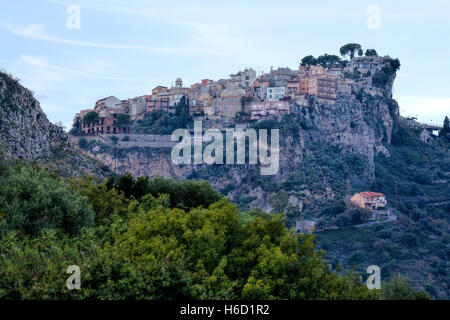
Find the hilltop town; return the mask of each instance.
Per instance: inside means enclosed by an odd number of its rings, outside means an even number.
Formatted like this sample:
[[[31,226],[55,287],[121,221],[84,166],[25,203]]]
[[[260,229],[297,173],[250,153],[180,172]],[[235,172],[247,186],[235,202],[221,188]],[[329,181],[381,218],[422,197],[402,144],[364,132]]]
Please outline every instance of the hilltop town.
[[[302,232],[314,231],[322,249],[327,250],[327,261],[334,266],[341,265],[348,269],[364,260],[379,265],[384,274],[391,275],[400,272],[412,278],[417,289],[426,289],[435,297],[448,298],[448,276],[443,270],[447,266],[448,224],[450,164],[449,155],[450,123],[447,118],[438,136],[432,133],[437,129],[400,116],[398,103],[392,98],[392,87],[400,62],[387,56],[381,57],[368,50],[363,54],[354,49],[349,61],[330,55],[303,58],[298,69],[280,68],[258,76],[249,68],[220,81],[206,80],[186,88],[180,80],[171,88],[157,87],[151,94],[123,101],[110,97],[98,101],[92,109],[80,112],[75,119],[71,135],[67,135],[60,126],[51,124],[30,91],[10,76],[0,72],[0,158],[32,161],[58,174],[57,188],[41,175],[33,177],[27,173],[36,170],[31,167],[19,181],[16,177],[19,167],[11,167],[11,176],[3,178],[10,190],[17,190],[18,181],[26,188],[61,193],[60,177],[92,175],[99,179],[67,180],[76,195],[81,185],[100,218],[106,222],[111,211],[120,214],[134,208],[127,199],[135,201],[140,191],[148,187],[156,195],[170,191],[170,199],[177,206],[183,206],[179,199],[191,194],[180,186],[191,186],[196,190],[203,190],[207,180],[214,188],[238,206],[242,217],[254,216],[265,217],[265,212],[284,213],[286,225]],[[188,128],[196,117],[203,119],[204,126],[227,127],[276,128],[280,130],[280,170],[276,176],[262,176],[257,165],[174,165],[170,158],[172,128]],[[83,196],[79,202],[63,201],[57,196],[53,202],[64,206],[75,203],[80,214],[88,211],[78,205],[87,201]],[[48,214],[47,202],[39,201],[44,206],[40,213]],[[18,192],[19,204],[26,203]],[[113,185],[117,175],[117,192]],[[195,209],[202,204],[192,202]],[[116,211],[116,204],[124,207]],[[10,209],[17,213],[16,205]]]
[[[357,94],[362,89],[368,90],[371,95],[382,96],[390,77],[400,66],[399,61],[388,56],[379,57],[374,49],[367,49],[364,55],[361,49],[347,44],[340,52],[351,57],[351,61],[343,60],[339,56],[325,54],[317,58],[310,56],[303,58],[299,67],[294,70],[287,67],[274,69],[267,73],[262,72],[258,77],[256,70],[250,68],[231,74],[228,79],[213,80],[205,79],[186,87],[181,78],[177,78],[174,86],[169,88],[160,85],[152,89],[150,94],[123,100],[111,96],[98,100],[93,108],[80,111],[74,118],[72,133],[78,135],[133,134],[132,125],[145,119],[153,112],[160,111],[174,114],[178,105],[183,100],[190,116],[203,118],[219,128],[272,118],[280,119],[284,115],[289,114],[299,108],[307,108],[312,101],[334,105],[339,98]],[[359,56],[354,57],[357,51]]]

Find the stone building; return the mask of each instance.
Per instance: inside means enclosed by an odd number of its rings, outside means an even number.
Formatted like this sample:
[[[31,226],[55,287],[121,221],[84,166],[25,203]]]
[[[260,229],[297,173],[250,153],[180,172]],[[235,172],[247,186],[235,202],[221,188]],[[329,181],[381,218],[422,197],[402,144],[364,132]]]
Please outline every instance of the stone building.
[[[353,195],[350,200],[354,204],[359,207],[363,209],[368,209],[373,210],[383,208],[385,208],[387,204],[386,196],[384,194],[376,192],[365,191],[365,192],[358,193]]]
[[[291,113],[290,112],[290,104],[286,101],[260,101],[256,102],[252,102],[250,105],[250,115],[251,113],[250,120],[258,120],[263,117],[273,117]]]
[[[215,115],[227,118],[234,118],[237,112],[242,111],[242,105],[241,98],[239,97],[229,97],[227,98],[218,98],[212,99],[212,104],[211,108],[212,110],[212,114]]]
[[[251,86],[252,84],[256,79],[256,71],[251,68],[249,69],[246,68],[244,71],[240,71],[235,74],[231,74],[229,82],[231,83],[231,86],[237,86],[242,88],[246,88]]]

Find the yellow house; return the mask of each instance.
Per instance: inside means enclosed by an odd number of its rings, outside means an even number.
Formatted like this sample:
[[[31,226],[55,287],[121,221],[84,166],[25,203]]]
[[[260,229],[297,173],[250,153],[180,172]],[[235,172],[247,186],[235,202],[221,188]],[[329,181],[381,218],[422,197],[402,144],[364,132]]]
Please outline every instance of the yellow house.
[[[354,204],[361,208],[375,210],[373,209],[385,208],[387,204],[386,196],[384,194],[376,192],[365,191],[365,192],[358,193],[353,195],[350,200]]]

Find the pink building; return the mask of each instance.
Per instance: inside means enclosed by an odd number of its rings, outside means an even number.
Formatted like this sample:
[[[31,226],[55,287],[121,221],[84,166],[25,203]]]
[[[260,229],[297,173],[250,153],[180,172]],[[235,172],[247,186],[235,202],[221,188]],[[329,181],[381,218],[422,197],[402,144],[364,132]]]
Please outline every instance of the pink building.
[[[250,120],[257,120],[261,118],[261,117],[265,117],[276,116],[290,113],[290,104],[286,101],[263,101],[259,102],[252,102],[250,106],[250,113],[251,115]]]

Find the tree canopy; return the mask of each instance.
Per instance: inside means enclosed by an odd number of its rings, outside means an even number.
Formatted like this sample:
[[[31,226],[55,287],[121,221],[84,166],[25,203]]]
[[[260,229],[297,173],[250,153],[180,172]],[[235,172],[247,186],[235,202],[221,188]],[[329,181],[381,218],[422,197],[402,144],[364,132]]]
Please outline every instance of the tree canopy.
[[[39,169],[19,166],[2,171],[2,187],[0,197],[0,299],[246,299],[376,299],[380,297],[377,291],[367,289],[355,273],[340,274],[332,270],[324,259],[325,253],[316,249],[314,236],[299,234],[287,228],[284,215],[263,213],[260,209],[243,213],[226,198],[221,196],[205,181],[172,180],[165,178],[150,179],[145,177],[135,179],[129,175],[122,176],[115,186],[113,178],[100,183],[90,178],[64,180]],[[72,264],[81,267],[82,289],[71,291],[65,287],[67,276],[65,269]]]
[[[366,56],[376,56],[378,55],[376,50],[374,49],[367,49],[365,53]]]
[[[118,127],[122,127],[127,126],[131,123],[130,116],[129,114],[118,114],[116,121],[116,126]]]
[[[450,141],[450,121],[447,115],[444,120],[443,127],[440,131],[439,134],[439,136],[444,138],[449,141]]]
[[[341,58],[335,55],[331,55],[326,54],[319,56],[317,59],[317,64],[327,69],[331,69],[331,68],[340,66],[342,63],[342,62]]]
[[[84,116],[82,120],[83,124],[93,124],[98,122],[99,120],[99,114],[97,112],[93,111],[89,112],[85,115]]]
[[[305,56],[301,61],[301,66],[306,66],[317,65],[317,59],[313,57],[315,56],[309,55],[307,56]]]
[[[360,48],[361,50],[361,45],[356,43],[348,43],[340,48],[340,54],[343,56],[349,56],[351,60],[354,58],[355,53],[357,53]]]

